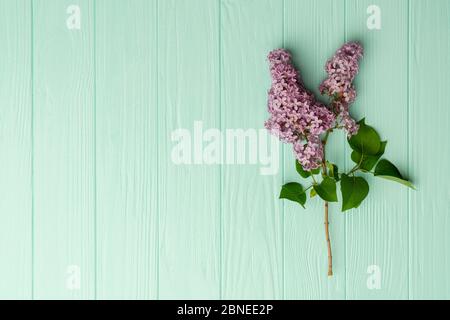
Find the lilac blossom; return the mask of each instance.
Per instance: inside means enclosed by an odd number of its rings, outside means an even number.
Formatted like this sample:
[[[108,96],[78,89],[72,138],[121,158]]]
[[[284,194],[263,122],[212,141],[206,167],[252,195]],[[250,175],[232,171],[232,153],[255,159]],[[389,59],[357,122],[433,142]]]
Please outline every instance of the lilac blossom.
[[[359,126],[349,113],[348,106],[349,105],[341,105],[339,116],[340,122],[342,126],[346,131],[349,138],[352,136],[357,134],[359,129]]]
[[[333,127],[336,119],[334,113],[330,111],[327,107],[316,100],[313,94],[308,91],[304,86],[295,67],[292,65],[290,53],[282,48],[269,53],[268,58],[270,65],[270,71],[272,78],[272,86],[269,93],[268,109],[271,117],[266,121],[265,126],[271,133],[280,138],[284,142],[294,144],[294,152],[297,158],[304,169],[308,171],[316,168],[320,166],[323,160],[323,147],[320,139],[320,135]]]
[[[349,113],[349,106],[356,98],[356,91],[353,85],[353,81],[359,70],[358,60],[363,56],[363,49],[361,45],[355,42],[351,42],[344,44],[326,64],[325,69],[329,77],[323,81],[319,88],[322,94],[326,93],[328,96],[332,97],[334,110],[338,117],[342,126],[347,132],[348,136],[350,137],[358,132],[359,128],[358,124],[351,117]]]
[[[325,65],[325,69],[329,77],[321,83],[320,88],[321,93],[325,93],[334,98],[348,104],[354,101],[356,97],[356,91],[354,88],[352,83],[359,70],[358,60],[363,56],[363,49],[360,44],[354,42],[350,42],[343,45]]]
[[[269,91],[268,108],[271,117],[266,121],[265,126],[271,133],[280,138],[283,142],[290,143],[295,143],[310,136],[317,136],[325,132],[332,127],[335,121],[335,115],[324,105],[316,101],[314,95],[307,90],[301,81],[298,73],[292,64],[290,52],[283,49],[271,51],[268,57],[272,79],[272,85]]]
[[[310,171],[318,168],[322,165],[324,154],[323,145],[320,137],[316,136],[311,136],[309,140],[305,142],[301,141],[294,144],[294,152],[297,159],[305,171]]]

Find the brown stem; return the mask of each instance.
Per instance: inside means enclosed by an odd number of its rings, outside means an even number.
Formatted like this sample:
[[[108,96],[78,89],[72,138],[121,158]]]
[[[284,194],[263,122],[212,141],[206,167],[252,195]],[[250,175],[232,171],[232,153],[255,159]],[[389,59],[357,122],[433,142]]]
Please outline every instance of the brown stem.
[[[325,227],[326,239],[327,243],[328,259],[328,276],[332,276],[333,275],[332,266],[332,258],[331,243],[329,233],[329,227],[328,210],[328,206],[329,208],[328,202],[325,202],[325,223],[324,221]]]
[[[332,266],[332,259],[331,242],[329,234],[329,217],[328,212],[329,206],[328,202],[325,202],[325,214],[324,221],[327,246],[328,258],[328,276],[332,276],[333,275]],[[329,132],[327,132],[326,136],[323,142],[323,164],[322,162],[323,171],[324,175],[327,175],[326,159],[325,154],[325,149],[329,134]]]

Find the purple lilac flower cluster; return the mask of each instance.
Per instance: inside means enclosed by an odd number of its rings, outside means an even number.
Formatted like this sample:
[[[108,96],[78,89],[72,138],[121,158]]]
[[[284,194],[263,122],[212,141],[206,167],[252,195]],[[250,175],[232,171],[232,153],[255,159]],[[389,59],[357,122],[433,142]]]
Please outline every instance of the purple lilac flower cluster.
[[[299,162],[305,170],[309,171],[320,167],[323,161],[324,153],[324,147],[319,135],[338,126],[345,128],[349,137],[358,133],[359,126],[349,114],[349,107],[356,97],[356,91],[352,83],[359,70],[358,60],[363,56],[363,48],[357,42],[349,42],[342,46],[326,64],[325,69],[328,75],[327,79],[323,81],[319,88],[322,94],[328,94],[332,99],[332,112],[324,105],[316,100],[313,94],[308,91],[303,84],[297,71],[291,61],[291,54],[283,49],[278,49],[269,53],[268,57],[272,79],[272,85],[269,93],[268,106],[270,117],[265,123],[265,127],[282,141],[293,144],[294,153]]]
[[[326,64],[325,69],[328,75],[328,78],[324,80],[320,86],[321,93],[329,95],[333,100],[333,108],[339,119],[341,124],[347,132],[348,136],[350,137],[358,132],[359,126],[349,114],[349,107],[356,97],[356,91],[352,83],[359,70],[358,60],[363,56],[363,47],[358,43],[354,42],[350,42],[343,45]]]
[[[324,149],[323,144],[319,136],[311,136],[306,142],[298,141],[294,144],[294,152],[299,162],[304,170],[309,171],[316,169],[322,165],[324,154]]]
[[[271,116],[266,122],[265,126],[271,133],[280,138],[284,142],[293,144],[296,157],[304,169],[308,171],[318,168],[322,164],[323,158],[323,147],[320,135],[333,127],[336,119],[335,115],[327,107],[316,100],[313,94],[306,89],[301,81],[298,73],[291,61],[291,56],[289,52],[283,49],[279,49],[271,52],[268,57],[272,79],[272,86],[269,92],[268,108]]]

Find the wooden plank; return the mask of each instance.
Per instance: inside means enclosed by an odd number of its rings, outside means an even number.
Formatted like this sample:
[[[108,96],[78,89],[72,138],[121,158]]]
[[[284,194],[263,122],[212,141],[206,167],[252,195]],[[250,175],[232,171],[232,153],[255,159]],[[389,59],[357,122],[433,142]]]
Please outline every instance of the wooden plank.
[[[305,211],[297,204],[285,202],[285,274],[286,299],[343,299],[345,295],[345,255],[344,228],[345,216],[340,213],[339,205],[330,204],[330,236],[332,245],[334,277],[328,278],[327,273],[328,261],[324,225],[324,201],[317,199],[308,199]],[[320,98],[318,87],[325,77],[324,66],[327,60],[343,42],[344,36],[344,20],[343,1],[325,0],[314,1],[304,0],[300,1],[292,0],[287,0],[285,6],[285,42],[284,46],[292,52],[294,62],[299,69],[305,85]],[[330,138],[326,151],[327,157],[342,169],[344,162],[344,156],[342,149],[345,139],[343,133],[334,133]],[[291,145],[286,145],[284,149],[285,161],[285,182],[302,182],[306,187],[306,181],[299,176],[295,169],[295,159]]]
[[[449,101],[450,97],[450,79],[448,71],[450,67],[450,1],[440,0],[431,2],[412,0],[410,6],[410,26],[411,30],[410,45],[410,80],[409,145],[410,173],[419,191],[410,193],[410,223],[409,238],[410,254],[409,273],[410,297],[414,299],[450,299],[450,232],[450,217],[449,212],[450,196],[447,169],[450,158],[448,150],[448,128],[450,121]]]
[[[222,226],[223,238],[222,249],[223,271],[222,297],[226,299],[281,299],[283,295],[283,219],[281,205],[278,196],[281,184],[281,172],[274,175],[261,175],[261,165],[250,163],[248,155],[244,164],[238,164],[236,159],[223,167],[222,202]],[[269,51],[282,45],[282,2],[274,0],[224,0],[221,9],[221,34],[222,56],[221,64],[222,94],[221,104],[222,116],[222,131],[233,129],[251,130],[255,135],[262,128],[267,117],[267,91],[270,86],[270,80],[266,58]],[[251,153],[252,144],[247,141],[245,153]],[[231,157],[231,153],[224,156]]]
[[[31,9],[30,2],[25,0],[0,2],[0,40],[2,55],[0,62],[0,111],[0,192],[1,196],[0,207],[0,299],[31,299],[32,253],[31,224],[32,219],[31,170],[31,124],[32,120],[31,99]]]
[[[159,119],[160,165],[159,169],[160,229],[159,263],[160,299],[218,299],[220,295],[220,167],[216,164],[209,165],[203,162],[202,148],[209,144],[195,133],[194,124],[198,120],[204,132],[211,128],[219,128],[219,10],[218,1],[202,0],[168,0],[159,2],[159,79]],[[182,129],[188,134],[187,138],[191,141],[191,164],[177,164],[171,153],[183,140],[172,140]]]
[[[95,198],[94,179],[95,169],[94,120],[94,99],[93,10],[91,1],[34,0],[34,7],[34,175],[34,280],[35,298],[81,299],[94,297],[94,202]],[[78,5],[81,11],[81,29],[69,29],[66,24],[66,20],[69,16],[66,12],[69,5]]]
[[[123,1],[119,0],[101,0],[96,2],[97,120],[97,220],[98,298],[105,299],[153,299],[157,297],[157,273],[158,269],[157,242],[157,163],[157,121],[156,30],[156,1],[140,0]]]
[[[368,29],[367,20],[371,14],[367,14],[368,7],[374,4],[369,0],[347,0],[347,37],[349,41],[354,40],[360,41],[364,47],[365,53],[360,70],[355,82],[358,94],[357,99],[351,110],[355,119],[366,118],[366,123],[376,128],[383,140],[389,140],[384,157],[393,162],[404,172],[408,170],[407,151],[408,134],[407,129],[407,41],[408,35],[407,24],[407,0],[395,1],[381,0],[376,3],[380,11],[381,19],[381,29]],[[367,175],[363,175],[369,181],[370,189],[369,196],[360,207],[347,213],[346,229],[347,261],[347,299],[407,299],[408,247],[407,243],[408,221],[407,188],[399,184]],[[377,276],[380,271],[380,286],[367,284]],[[349,149],[347,153],[348,165],[353,166]]]

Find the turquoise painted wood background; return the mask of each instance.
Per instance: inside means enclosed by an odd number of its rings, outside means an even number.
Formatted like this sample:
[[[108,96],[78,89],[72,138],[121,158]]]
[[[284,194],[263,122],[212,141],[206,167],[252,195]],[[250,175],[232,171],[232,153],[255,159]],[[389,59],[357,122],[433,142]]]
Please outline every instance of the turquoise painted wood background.
[[[450,298],[450,188],[448,184],[450,105],[450,0],[18,0],[0,0],[0,298],[15,299],[179,299],[411,299]],[[366,49],[357,83],[359,98],[351,110],[356,118],[365,117],[389,142],[386,156],[398,164],[419,189],[415,192],[389,182],[371,179],[371,194],[361,208],[342,215],[337,206],[331,206],[331,228],[335,277],[327,278],[322,206],[313,200],[306,210],[277,199],[281,183],[296,179],[291,149],[285,146],[280,154],[281,168],[277,175],[263,176],[256,165],[175,165],[171,159],[171,133],[178,128],[192,129],[195,121],[203,121],[204,128],[261,128],[267,116],[266,97],[270,82],[266,58],[268,51],[281,46],[290,49],[308,87],[314,90],[324,77],[323,64],[345,40],[359,40]],[[329,153],[343,167],[349,155],[343,136],[334,138]],[[381,9],[381,30],[367,29],[368,6],[374,4]],[[81,29],[67,29],[68,6],[77,5],[81,11]],[[369,266],[379,266],[382,286],[376,290],[367,285]]]

